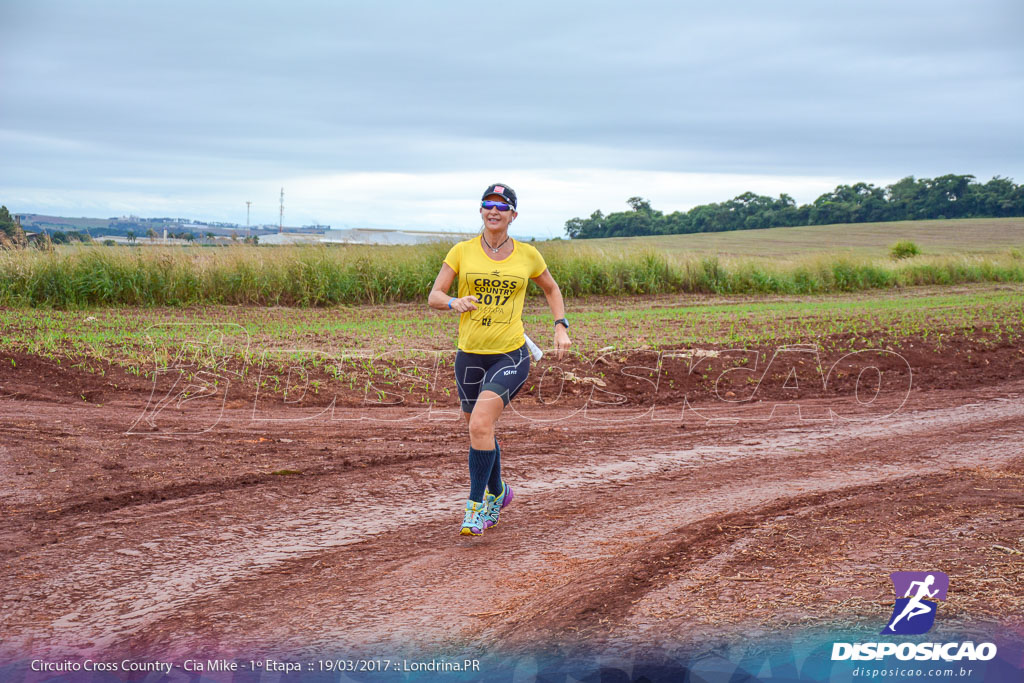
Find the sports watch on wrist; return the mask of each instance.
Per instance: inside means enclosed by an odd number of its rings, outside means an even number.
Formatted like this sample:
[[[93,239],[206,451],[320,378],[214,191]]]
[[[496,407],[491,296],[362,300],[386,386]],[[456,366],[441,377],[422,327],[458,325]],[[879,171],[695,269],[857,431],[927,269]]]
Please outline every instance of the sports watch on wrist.
[[[554,321],[554,325],[558,326],[557,325],[561,324],[567,329],[569,329],[569,324],[567,320],[563,317]]]

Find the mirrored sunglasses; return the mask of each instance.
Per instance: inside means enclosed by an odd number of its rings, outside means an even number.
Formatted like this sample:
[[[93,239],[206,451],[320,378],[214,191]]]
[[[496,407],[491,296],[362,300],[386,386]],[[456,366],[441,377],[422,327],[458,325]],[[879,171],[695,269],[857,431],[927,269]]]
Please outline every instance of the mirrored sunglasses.
[[[490,201],[482,201],[480,206],[484,209],[496,209],[501,212],[504,212],[515,209],[510,204],[502,202]]]

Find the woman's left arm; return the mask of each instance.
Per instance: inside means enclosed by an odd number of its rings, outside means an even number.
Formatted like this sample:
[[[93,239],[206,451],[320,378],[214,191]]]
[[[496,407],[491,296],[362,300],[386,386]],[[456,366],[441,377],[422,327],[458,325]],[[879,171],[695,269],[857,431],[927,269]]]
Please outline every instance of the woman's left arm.
[[[565,317],[564,301],[560,289],[548,270],[546,268],[542,274],[532,279],[543,291],[555,320]],[[561,360],[572,345],[564,325],[554,325],[554,341],[558,359]]]

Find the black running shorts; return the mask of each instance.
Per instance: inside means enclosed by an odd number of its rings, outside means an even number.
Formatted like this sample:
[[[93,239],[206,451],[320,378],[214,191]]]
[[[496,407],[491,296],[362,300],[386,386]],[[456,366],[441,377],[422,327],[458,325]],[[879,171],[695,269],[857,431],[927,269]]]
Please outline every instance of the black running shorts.
[[[483,354],[469,353],[458,350],[455,359],[455,375],[462,411],[471,414],[481,391],[489,390],[498,394],[506,407],[526,381],[530,367],[530,356],[525,344],[518,349],[506,353],[492,354]]]

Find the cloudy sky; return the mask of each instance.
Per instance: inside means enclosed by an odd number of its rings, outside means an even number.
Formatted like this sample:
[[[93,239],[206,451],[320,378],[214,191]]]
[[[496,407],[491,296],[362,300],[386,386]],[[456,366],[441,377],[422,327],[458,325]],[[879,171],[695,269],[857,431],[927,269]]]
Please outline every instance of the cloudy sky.
[[[451,1],[216,2],[0,0],[0,201],[15,211],[77,216],[175,216],[244,223],[249,199],[254,223],[277,223],[278,193],[285,187],[285,224],[329,223],[337,227],[363,226],[461,230],[478,228],[477,200],[486,184],[508,182],[521,195],[517,234],[542,237],[562,234],[567,218],[624,209],[627,197],[641,195],[666,212],[726,199],[747,190],[774,195],[785,191],[803,203],[841,183],[957,173],[1024,179],[1024,7],[1018,0],[805,2],[540,2],[490,3]]]

